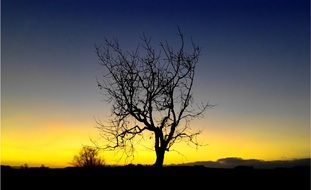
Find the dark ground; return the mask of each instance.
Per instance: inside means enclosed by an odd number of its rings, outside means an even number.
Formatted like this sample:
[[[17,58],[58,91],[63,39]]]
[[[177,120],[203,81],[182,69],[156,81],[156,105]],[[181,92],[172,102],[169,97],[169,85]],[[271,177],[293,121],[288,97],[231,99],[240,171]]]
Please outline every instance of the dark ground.
[[[310,190],[310,167],[283,168],[275,169],[254,169],[250,167],[239,167],[232,169],[219,169],[207,168],[199,166],[185,167],[180,167],[174,166],[170,167],[158,168],[138,166],[124,167],[109,167],[88,169],[86,168],[70,168],[58,169],[36,168],[16,169],[5,167],[1,167],[1,189],[5,190],[14,189],[83,189],[152,189],[191,189],[247,189],[261,189],[265,190],[270,189],[279,190],[283,189],[302,190]]]

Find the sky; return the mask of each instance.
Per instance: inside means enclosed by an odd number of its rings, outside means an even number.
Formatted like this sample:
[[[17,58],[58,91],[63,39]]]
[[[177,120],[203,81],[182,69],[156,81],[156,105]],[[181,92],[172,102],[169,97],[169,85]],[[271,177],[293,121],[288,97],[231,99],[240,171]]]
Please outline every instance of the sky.
[[[25,163],[35,166],[43,164],[52,167],[62,167],[70,164],[74,156],[83,145],[92,145],[90,139],[100,140],[96,125],[95,119],[107,120],[110,116],[111,107],[97,88],[96,78],[102,76],[104,68],[99,65],[95,52],[94,45],[103,43],[105,38],[117,38],[123,49],[128,50],[135,48],[142,32],[150,36],[156,48],[160,41],[167,40],[173,44],[177,42],[177,27],[181,27],[188,45],[191,38],[203,49],[197,69],[193,92],[196,102],[207,102],[217,105],[206,112],[204,118],[191,122],[192,128],[203,131],[199,139],[202,145],[197,149],[184,143],[174,146],[175,150],[166,153],[165,164],[212,160],[228,157],[252,158],[266,160],[292,159],[310,157],[310,23],[310,2],[306,0],[193,0],[189,1],[163,0],[154,1],[142,0],[125,1],[119,0],[52,0],[1,0],[1,164],[20,165]],[[133,163],[152,164],[155,160],[155,153],[146,146],[138,143]],[[119,159],[120,155],[114,152],[104,152],[102,155],[108,164],[123,164],[129,161]]]

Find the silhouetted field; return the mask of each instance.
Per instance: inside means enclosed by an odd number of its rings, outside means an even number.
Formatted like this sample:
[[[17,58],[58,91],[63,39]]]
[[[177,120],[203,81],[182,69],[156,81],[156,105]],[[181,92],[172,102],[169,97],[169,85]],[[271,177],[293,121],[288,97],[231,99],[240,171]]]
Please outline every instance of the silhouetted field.
[[[251,167],[237,167],[233,169],[219,169],[207,168],[200,166],[185,167],[175,166],[161,168],[157,168],[141,166],[126,166],[122,167],[85,168],[69,168],[59,169],[37,168],[16,169],[5,167],[1,167],[1,185],[3,190],[10,189],[90,189],[164,189],[220,189],[273,189],[277,190],[281,189],[306,190],[310,190],[310,167],[281,168],[277,169],[255,169]]]

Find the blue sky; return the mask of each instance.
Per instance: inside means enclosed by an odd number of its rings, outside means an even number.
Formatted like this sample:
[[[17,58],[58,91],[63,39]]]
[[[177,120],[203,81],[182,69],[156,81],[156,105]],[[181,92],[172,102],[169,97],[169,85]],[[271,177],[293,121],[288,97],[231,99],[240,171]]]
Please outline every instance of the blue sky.
[[[151,36],[155,46],[162,40],[167,40],[173,44],[176,43],[177,26],[181,27],[189,43],[191,37],[203,50],[196,78],[194,92],[198,102],[207,101],[218,106],[207,113],[206,122],[217,123],[217,130],[225,132],[251,130],[249,135],[263,131],[278,135],[283,134],[284,139],[291,137],[293,142],[299,137],[303,138],[303,143],[308,144],[309,135],[310,75],[309,55],[310,49],[310,19],[309,0],[242,0],[172,1],[168,0],[150,1],[137,0],[131,1],[88,1],[66,0],[62,1],[32,0],[2,0],[2,30],[1,35],[2,45],[2,128],[4,133],[13,129],[22,134],[23,126],[16,124],[25,121],[17,119],[11,124],[8,120],[13,118],[23,118],[22,115],[38,116],[43,120],[74,120],[78,118],[82,121],[94,122],[93,118],[109,111],[109,107],[104,102],[96,87],[96,77],[100,77],[103,69],[97,63],[93,45],[103,43],[105,37],[118,38],[123,49],[131,49],[137,44],[139,37],[143,32]],[[29,131],[41,127],[29,121]],[[213,131],[212,125],[206,129]],[[89,129],[94,126],[84,126]],[[247,126],[252,123],[256,125]]]

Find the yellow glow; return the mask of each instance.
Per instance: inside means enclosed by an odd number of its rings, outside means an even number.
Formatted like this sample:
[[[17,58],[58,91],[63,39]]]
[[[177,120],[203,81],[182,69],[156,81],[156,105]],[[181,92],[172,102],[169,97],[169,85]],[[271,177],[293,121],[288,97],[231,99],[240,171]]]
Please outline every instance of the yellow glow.
[[[289,125],[288,122],[277,123],[270,121],[266,122],[278,125],[284,125],[283,129],[281,133],[273,131],[268,127],[264,128],[263,123],[252,124],[252,128],[248,127],[248,123],[239,123],[240,127],[233,127],[225,129],[222,127],[233,123],[210,121],[204,121],[193,122],[193,127],[204,128],[204,132],[200,136],[199,140],[204,146],[197,148],[189,146],[185,143],[175,145],[172,151],[166,153],[165,163],[169,164],[210,160],[215,160],[226,157],[232,157],[251,158],[267,160],[286,159],[309,157],[310,151],[309,135],[292,132],[285,125]],[[98,133],[94,126],[94,121],[84,122],[80,121],[71,123],[61,121],[57,122],[40,121],[25,123],[23,127],[18,127],[20,122],[12,118],[4,120],[5,127],[2,131],[1,146],[1,164],[20,165],[26,163],[31,166],[39,166],[42,164],[52,167],[60,167],[69,166],[72,160],[74,155],[78,153],[80,148],[84,145],[92,145],[90,138],[98,138]],[[126,160],[129,162],[145,164],[153,164],[155,157],[155,153],[150,149],[153,145],[149,143],[141,143],[137,145],[134,160]],[[115,152],[104,152],[103,157],[108,164],[124,164],[124,160],[119,161],[120,155]],[[30,126],[31,124],[36,126]]]

